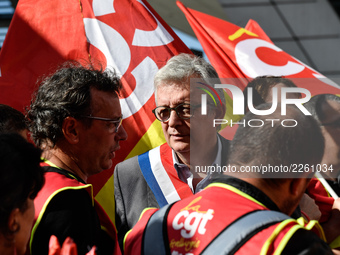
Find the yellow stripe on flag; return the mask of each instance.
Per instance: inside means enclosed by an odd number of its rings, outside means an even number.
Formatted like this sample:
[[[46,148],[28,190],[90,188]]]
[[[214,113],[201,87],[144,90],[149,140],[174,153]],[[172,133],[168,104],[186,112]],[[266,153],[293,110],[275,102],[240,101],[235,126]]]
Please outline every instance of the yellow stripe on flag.
[[[142,137],[126,158],[127,159],[137,155],[139,155],[151,149],[161,145],[166,142],[162,131],[160,122],[156,119],[152,124],[148,130]],[[111,176],[105,184],[97,194],[95,198],[98,201],[112,221],[115,225],[115,208],[114,193],[113,176]]]
[[[157,120],[155,120],[151,125],[147,132],[142,136],[142,137],[126,158],[127,159],[137,155],[139,155],[145,152],[163,144],[166,142],[163,133],[161,126],[161,122]]]
[[[246,34],[250,36],[259,37],[258,35],[247,30],[243,28],[238,29],[234,34],[233,34],[228,37],[229,40],[233,41],[237,39],[243,35],[244,34]]]
[[[115,207],[114,194],[113,175],[112,175],[101,189],[97,194],[95,197],[95,198],[103,208],[115,226]]]

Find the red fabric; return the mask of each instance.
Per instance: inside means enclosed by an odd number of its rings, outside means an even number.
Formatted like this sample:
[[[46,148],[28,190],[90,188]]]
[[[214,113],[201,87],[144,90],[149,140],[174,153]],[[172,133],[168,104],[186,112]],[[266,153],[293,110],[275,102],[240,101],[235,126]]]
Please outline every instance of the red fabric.
[[[318,206],[321,213],[321,217],[319,221],[321,223],[322,223],[328,220],[331,215],[332,207],[334,202],[334,198],[331,197],[326,190],[322,184],[317,178],[313,178],[310,182],[307,188],[306,192],[309,196],[315,200],[315,202]]]
[[[260,38],[272,43],[273,44],[274,44],[265,32],[255,20],[250,19],[247,24],[246,23],[245,29],[258,35]]]
[[[224,49],[219,38],[222,36],[218,33],[226,29],[222,23],[220,27],[221,20],[212,16],[201,13],[185,7],[181,2],[177,1],[177,4],[184,13],[188,21],[195,33],[212,65],[213,65],[216,70],[221,78],[241,78],[245,77],[240,70],[237,65],[234,65],[232,60],[228,54],[225,54]],[[209,29],[218,25],[220,31]],[[226,31],[222,32],[224,36]]]
[[[125,237],[124,248],[124,254],[141,254],[142,242],[143,234],[145,227],[147,224],[149,219],[152,215],[152,214],[158,210],[159,209],[153,208],[149,208],[142,214],[140,219],[132,229],[131,231],[127,233]]]
[[[50,239],[49,246],[49,251],[48,255],[78,255],[77,248],[77,246],[71,238],[69,237],[66,238],[61,248],[58,240],[56,236],[52,235]],[[95,245],[86,255],[96,255],[95,249],[96,249]]]
[[[241,216],[255,210],[268,210],[267,208],[249,199],[241,194],[236,193],[224,187],[210,186],[204,190],[190,197],[175,203],[169,212],[167,220],[167,225],[169,244],[171,250],[171,254],[200,254],[205,248],[223,229]],[[141,250],[141,246],[144,229],[149,219],[156,209],[147,211],[142,215],[140,220],[126,237],[124,255],[135,254],[139,254]],[[264,244],[275,230],[279,223],[271,226],[263,230],[257,234],[238,250],[237,254],[259,254]],[[286,233],[298,223],[294,221],[286,225],[280,232],[277,237],[273,239],[269,247],[269,254],[273,253]],[[226,203],[221,203],[221,201],[229,201]]]
[[[74,187],[83,186],[85,185],[81,183],[74,179],[67,178],[67,177],[57,173],[53,172],[48,172],[46,173],[45,174],[45,183],[42,189],[34,200],[35,210],[35,220],[38,218],[41,211],[45,203],[50,196],[56,191],[62,188],[67,187]],[[91,188],[87,188],[87,189],[90,195],[91,193]]]
[[[95,196],[112,175],[114,166],[126,158],[137,143],[156,119],[151,111],[155,106],[153,92],[153,77],[156,71],[166,63],[169,58],[182,52],[192,53],[146,1],[122,0],[109,1],[91,0],[70,1],[58,0],[51,1],[37,0],[21,0],[18,4],[0,54],[0,66],[1,70],[0,83],[0,101],[22,111],[29,105],[32,93],[36,88],[36,81],[38,77],[51,73],[64,61],[72,59],[84,62],[91,62],[97,66],[100,65],[104,68],[113,66],[122,75],[123,89],[121,93],[121,102],[124,118],[123,124],[129,137],[128,141],[121,143],[121,149],[114,160],[112,168],[88,179],[94,186],[94,192]],[[145,151],[151,149],[146,146]]]
[[[2,103],[7,104],[21,111],[28,105],[38,77],[51,71],[50,69],[55,67],[67,59],[88,59],[87,43],[84,32],[84,27],[80,10],[79,3],[72,1],[60,1],[62,0],[50,1],[23,0],[18,3],[1,51],[0,57],[1,71],[0,83],[1,91],[0,99]]]
[[[261,75],[282,75],[293,80],[296,85],[307,89],[314,95],[323,93],[340,94],[339,86],[333,85],[328,85],[332,82],[319,73],[275,46],[265,33],[255,21],[249,21],[246,28],[250,29],[250,31],[223,20],[186,7],[182,3],[177,2],[181,10],[183,11],[209,59],[221,78],[254,78]],[[244,79],[238,86],[242,89],[246,86],[247,82]],[[305,78],[303,79],[292,79],[294,78]]]
[[[45,183],[42,189],[34,200],[35,210],[35,222],[39,216],[42,212],[41,211],[45,204],[50,200],[49,198],[59,190],[63,188],[64,189],[68,187],[80,187],[85,185],[81,183],[74,179],[71,179],[65,176],[58,173],[52,172],[45,172]],[[108,216],[103,209],[99,204],[92,196],[92,192],[91,187],[85,188],[94,201],[95,209],[99,217],[100,223],[104,227],[115,243],[115,250],[114,255],[120,255],[121,253],[120,251],[115,227]],[[67,249],[71,249],[72,247],[66,243]],[[52,245],[52,250],[54,250],[57,245]],[[55,243],[55,240],[51,240],[52,244]]]
[[[167,173],[177,192],[181,199],[192,196],[193,195],[192,191],[188,185],[188,184],[179,179],[178,174],[175,168],[174,167],[172,154],[172,150],[169,145],[166,143],[160,146],[160,156],[162,164],[165,169]]]

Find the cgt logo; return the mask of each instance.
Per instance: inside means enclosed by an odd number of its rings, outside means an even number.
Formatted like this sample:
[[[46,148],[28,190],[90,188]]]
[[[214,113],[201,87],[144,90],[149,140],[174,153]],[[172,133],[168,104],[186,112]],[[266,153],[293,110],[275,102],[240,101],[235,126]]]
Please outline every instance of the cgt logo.
[[[176,230],[180,230],[180,233],[183,238],[190,238],[194,236],[197,230],[198,234],[204,235],[206,231],[206,225],[209,221],[213,219],[213,215],[214,211],[213,209],[209,209],[206,211],[199,211],[200,205],[192,205],[198,201],[202,198],[200,196],[192,201],[189,205],[182,209],[174,218],[172,223],[172,227]],[[193,212],[189,212],[189,210],[192,211]]]
[[[253,101],[253,88],[248,88],[248,98],[245,100],[244,95],[241,89],[234,85],[226,84],[215,84],[213,88],[217,88],[228,89],[232,93],[233,99],[233,115],[244,115],[245,111],[244,101],[247,100],[247,104],[249,111],[256,115],[268,115],[272,113],[276,110],[278,103],[278,89],[274,87],[272,90],[272,105],[270,109],[264,110],[258,110],[254,108]],[[286,108],[288,104],[294,105],[302,111],[306,115],[310,115],[312,114],[302,105],[309,101],[311,97],[311,93],[306,89],[298,87],[282,87],[281,90],[281,96],[280,100],[281,106],[281,115],[286,115]],[[207,95],[202,93],[201,98],[201,114],[206,116],[207,112]],[[288,93],[298,93],[306,95],[304,98],[288,98]],[[209,94],[211,97],[213,95]]]

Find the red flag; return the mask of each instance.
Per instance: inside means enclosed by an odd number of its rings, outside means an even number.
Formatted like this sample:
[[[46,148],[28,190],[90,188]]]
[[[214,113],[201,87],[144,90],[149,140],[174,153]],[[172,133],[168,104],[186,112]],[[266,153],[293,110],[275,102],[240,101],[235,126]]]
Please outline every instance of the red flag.
[[[123,87],[120,100],[124,119],[123,124],[129,136],[128,141],[121,143],[121,149],[117,154],[114,164],[134,155],[141,153],[165,142],[160,130],[160,124],[156,121],[151,111],[155,106],[153,92],[153,77],[157,70],[166,63],[169,58],[181,52],[191,53],[186,46],[152,8],[146,1],[140,0],[71,0],[67,1],[59,0],[50,1],[36,0],[21,0],[17,7],[0,55],[0,67],[1,71],[0,84],[0,101],[22,111],[30,102],[31,94],[35,89],[35,82],[39,76],[49,73],[66,60],[72,59],[102,64],[103,68],[114,68],[122,75]],[[100,202],[100,194],[111,193],[101,203],[106,210],[104,203],[110,204],[113,200],[112,168],[89,179],[94,185],[94,194]]]
[[[213,65],[220,77],[227,77],[242,78],[244,77],[241,71],[237,66],[233,64],[232,60],[228,55],[224,53],[223,48],[219,45],[219,41],[215,41],[216,33],[209,33],[209,30],[206,30],[207,27],[203,26],[200,20],[197,19],[196,11],[190,9],[185,7],[181,2],[177,1],[177,4],[184,13],[188,21],[195,33],[212,65]],[[201,13],[200,13],[205,21],[211,26],[215,26],[217,24],[210,24],[216,22],[215,17]]]
[[[251,19],[250,19],[247,24],[246,23],[245,29],[256,34],[261,38],[273,44],[274,44],[264,31],[257,22]]]
[[[312,95],[324,93],[340,94],[339,86],[324,76],[283,51],[272,43],[270,39],[255,21],[250,21],[245,29],[223,20],[185,7],[179,2],[177,2],[197,36],[210,61],[217,71],[221,78],[253,78],[264,75],[284,76],[287,78],[305,78],[303,79],[293,79],[294,83],[309,90]],[[224,63],[220,60],[223,59]]]

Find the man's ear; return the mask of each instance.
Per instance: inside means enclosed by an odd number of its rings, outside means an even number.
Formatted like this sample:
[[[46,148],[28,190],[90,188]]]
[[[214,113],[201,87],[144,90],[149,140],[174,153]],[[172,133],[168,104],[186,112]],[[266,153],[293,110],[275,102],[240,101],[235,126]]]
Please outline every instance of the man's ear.
[[[62,126],[62,131],[64,135],[64,138],[71,144],[75,144],[79,142],[79,129],[80,125],[79,121],[74,118],[69,116],[64,119]]]
[[[20,229],[19,220],[19,216],[20,212],[19,208],[15,208],[10,214],[8,221],[8,228],[11,233],[15,233],[16,232]]]
[[[308,181],[309,183],[309,179],[303,178],[292,178],[290,184],[289,189],[290,187],[289,191],[292,196],[297,197],[301,196],[305,191],[307,187]]]
[[[215,109],[215,119],[223,119],[226,112],[225,106],[222,106],[222,105],[218,103]]]

